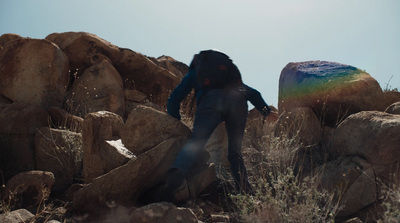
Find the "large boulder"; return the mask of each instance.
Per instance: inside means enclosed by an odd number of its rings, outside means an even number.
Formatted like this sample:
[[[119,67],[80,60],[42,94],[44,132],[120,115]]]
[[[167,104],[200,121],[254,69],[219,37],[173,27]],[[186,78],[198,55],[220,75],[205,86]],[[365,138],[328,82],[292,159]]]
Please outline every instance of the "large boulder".
[[[181,62],[176,60],[173,58],[172,57],[163,55],[163,56],[156,58],[148,58],[158,65],[169,71],[174,74],[180,77],[182,77],[188,72],[189,68],[187,65]]]
[[[85,70],[91,65],[90,61],[93,55],[101,54],[107,57],[114,63],[118,60],[120,56],[118,47],[103,39],[93,34],[88,33],[84,32],[66,32],[62,33],[53,33],[47,36],[46,39],[58,45],[64,52],[70,60],[71,71],[77,70],[79,74]]]
[[[321,138],[322,130],[321,126],[320,121],[312,109],[308,107],[299,107],[297,108],[289,108],[282,112],[277,121],[275,126],[274,133],[276,137],[282,137],[286,139],[291,139],[294,143],[298,143],[305,147],[309,147],[318,144]]]
[[[34,217],[34,215],[32,213],[25,209],[17,209],[19,210],[15,210],[8,213],[0,214],[0,222],[5,223],[20,223],[31,222],[31,221]]]
[[[48,109],[48,112],[51,118],[52,124],[53,125],[57,128],[66,129],[75,132],[82,132],[83,118],[73,115],[61,108],[56,106],[53,106]]]
[[[22,38],[8,42],[0,53],[0,93],[15,102],[24,102],[41,105],[45,108],[52,106],[62,106],[69,81],[69,62],[67,56],[54,44],[46,40]]]
[[[109,172],[109,171],[126,163],[131,159],[135,158],[133,154],[123,146],[119,139],[124,124],[121,117],[111,112],[102,111],[102,112],[91,113],[87,115],[84,121],[82,134],[83,140],[83,149],[84,153],[83,160],[83,170],[85,182],[89,183],[95,178]]]
[[[365,160],[359,157],[343,157],[333,161],[326,163],[326,165],[316,168],[315,172],[321,175],[318,185],[320,187],[335,195],[335,199],[334,202],[338,202],[341,208],[337,215],[338,218],[349,216],[355,214],[362,209],[377,201],[377,184],[375,178],[375,174],[373,166]]]
[[[383,106],[381,107],[385,108],[389,107],[391,105],[397,102],[400,102],[400,92],[398,91],[384,91],[383,94],[382,102],[381,102]]]
[[[0,111],[0,168],[6,180],[18,173],[36,169],[34,139],[36,134],[41,127],[49,126],[50,116],[41,106],[24,103],[13,103],[11,104],[2,104],[5,106]]]
[[[400,139],[399,135],[400,131],[400,116],[376,111],[364,111],[350,116],[338,126],[332,137],[329,150],[332,158],[343,156],[358,156],[363,157],[375,167],[377,176],[386,179],[392,178],[389,176],[397,176],[394,166],[398,165],[400,161]]]
[[[123,88],[122,80],[117,70],[107,60],[103,60],[87,69],[73,84],[69,97],[68,104],[70,112],[78,116],[83,117],[88,113],[106,110],[117,114],[123,117],[125,109],[125,98]]]
[[[400,131],[400,116],[376,111],[364,111],[350,116],[338,126],[334,133],[331,144],[330,151],[332,157],[347,156],[359,156],[364,157],[369,162],[373,164],[387,164],[399,161],[400,153],[400,139],[399,135]]]
[[[30,171],[26,172],[20,173],[16,175],[8,181],[2,193],[3,202],[7,204],[11,204],[12,208],[18,208],[25,207],[36,206],[43,202],[49,198],[52,187],[55,181],[54,175],[50,172],[42,171]]]
[[[7,33],[0,36],[0,46],[5,46],[6,43],[10,41],[22,38],[20,35],[11,33]]]
[[[197,223],[199,222],[196,216],[193,211],[187,208],[177,207],[171,203],[163,202],[161,203],[155,203],[144,206],[139,208],[132,212],[130,216],[130,222],[141,223],[159,222],[178,223]]]
[[[297,107],[311,107],[322,121],[326,125],[335,126],[346,117],[359,111],[374,110],[378,110],[382,111],[389,105],[382,105],[383,92],[378,82],[367,73],[355,67],[338,63],[322,61],[306,61],[308,62],[289,63],[281,72],[279,83],[279,111],[282,112],[290,108]]]
[[[392,114],[396,114],[400,115],[400,102],[397,102],[393,104],[388,107],[385,111],[386,112]]]
[[[107,203],[114,202],[118,203],[131,202],[139,198],[140,195],[162,182],[166,172],[173,162],[187,138],[175,138],[167,140],[150,150],[138,156],[137,159],[132,159],[127,163],[99,177],[95,178],[92,182],[76,192],[74,195],[73,205],[72,210],[89,211],[96,211],[101,207],[106,207]]]
[[[173,89],[179,84],[181,77],[159,66],[145,56],[141,54],[128,49],[121,49],[121,59],[114,65],[119,72],[124,82],[124,89],[135,89],[146,94],[150,101],[164,107],[168,97]]]
[[[56,180],[53,189],[54,192],[61,194],[70,186],[74,183],[75,179],[82,179],[82,159],[83,155],[82,146],[82,136],[81,134],[63,130],[53,129],[46,127],[42,127],[36,135],[35,138],[35,150],[37,166],[38,170],[48,171],[53,173]]]
[[[122,141],[125,146],[136,155],[143,153],[159,144],[160,143],[168,139],[179,137],[187,137],[191,134],[191,130],[181,122],[165,113],[149,107],[143,106],[137,106],[130,114],[123,128],[121,136]]]

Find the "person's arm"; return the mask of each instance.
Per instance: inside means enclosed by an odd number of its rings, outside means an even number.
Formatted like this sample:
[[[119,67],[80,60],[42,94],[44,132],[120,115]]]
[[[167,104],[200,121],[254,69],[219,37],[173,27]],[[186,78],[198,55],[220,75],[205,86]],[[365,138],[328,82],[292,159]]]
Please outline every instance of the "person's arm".
[[[175,118],[179,120],[181,120],[180,111],[180,105],[182,100],[189,94],[193,87],[194,79],[194,71],[190,70],[183,78],[181,82],[173,91],[170,95],[167,102],[167,110],[168,114]]]
[[[260,113],[264,116],[266,116],[270,114],[271,110],[267,103],[264,100],[261,95],[259,91],[244,84],[244,85],[246,89],[247,96],[247,100],[251,102]]]

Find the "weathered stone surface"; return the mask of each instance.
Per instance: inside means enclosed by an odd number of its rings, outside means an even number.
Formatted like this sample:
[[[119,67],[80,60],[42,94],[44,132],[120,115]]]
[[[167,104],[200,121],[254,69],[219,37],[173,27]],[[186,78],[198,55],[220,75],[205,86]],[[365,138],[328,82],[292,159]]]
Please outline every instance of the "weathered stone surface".
[[[125,99],[123,89],[122,80],[118,72],[107,60],[103,60],[103,61],[88,68],[74,83],[69,97],[68,104],[72,113],[81,117],[83,117],[89,113],[103,110],[112,112],[122,116],[124,115],[125,105]]]
[[[123,128],[121,136],[122,141],[125,146],[136,155],[138,155],[154,147],[165,140],[177,137],[186,137],[191,134],[191,130],[181,122],[165,113],[146,106],[137,106],[130,114]]]
[[[0,44],[1,46],[5,46],[7,42],[22,38],[24,37],[19,36],[21,35],[11,33],[7,33],[0,36]]]
[[[87,115],[83,123],[83,133],[82,131],[84,156],[83,161],[83,171],[86,184],[90,182],[95,178],[102,175],[119,166],[124,164],[134,157],[131,153],[124,148],[122,144],[117,145],[118,143],[112,141],[120,139],[120,133],[124,124],[122,118],[114,113],[102,111],[102,112],[91,113]]]
[[[58,128],[67,129],[71,131],[78,132],[82,132],[83,118],[73,115],[69,113],[63,109],[55,106],[53,106],[48,109],[48,113],[50,114],[51,120],[53,125]]]
[[[124,90],[125,98],[126,100],[136,102],[142,102],[146,100],[147,98],[147,96],[143,93],[139,91],[135,90]]]
[[[54,174],[56,181],[53,188],[53,192],[59,193],[63,193],[67,188],[73,184],[75,179],[81,179],[83,150],[82,149],[82,138],[81,134],[63,130],[52,129],[47,127],[42,127],[36,135],[35,138],[35,149],[37,168],[39,170],[52,172]]]
[[[374,169],[370,163],[363,159],[358,157],[344,157],[328,163],[324,166],[316,169],[316,172],[321,174],[321,179],[319,183],[319,186],[335,194],[337,199],[339,199],[342,208],[336,217],[344,217],[349,216],[377,201],[377,188]]]
[[[172,223],[197,223],[199,222],[196,216],[191,209],[185,208],[177,207],[171,203],[164,202],[160,203],[155,203],[144,206],[133,211],[130,217],[130,222],[141,223],[165,222]]]
[[[320,61],[306,61],[308,62],[290,63],[282,70],[279,82],[279,111],[282,112],[290,108],[297,107],[311,107],[319,117],[326,125],[335,126],[346,117],[359,111],[374,110],[378,110],[383,111],[386,107],[381,104],[383,93],[379,83],[367,73],[357,68],[347,65],[332,62]]]
[[[330,147],[330,153],[332,157],[347,156],[356,156],[365,157],[366,160],[374,165],[383,165],[395,163],[399,161],[400,153],[400,139],[399,135],[400,129],[400,116],[376,111],[364,111],[350,116],[344,121],[338,127],[335,131],[332,139],[332,143]]]
[[[20,173],[16,175],[8,181],[4,190],[2,193],[2,197],[5,202],[13,204],[14,208],[28,207],[32,205],[37,205],[45,200],[49,197],[52,187],[55,181],[54,175],[50,172],[40,171],[31,171]]]
[[[181,139],[171,139],[167,140],[150,150],[138,156],[137,159],[132,159],[127,163],[95,179],[89,184],[75,193],[73,204],[75,210],[96,210],[100,207],[105,207],[107,202],[123,202],[135,200],[143,193],[161,182],[166,171],[172,164],[176,156],[182,147],[183,144],[186,139],[179,138]]]
[[[38,130],[42,127],[49,125],[50,116],[41,106],[24,103],[13,103],[11,104],[2,104],[5,106],[0,111],[0,168],[6,180],[18,173],[35,169],[36,165],[34,154],[34,138]]]
[[[1,94],[0,95],[0,105],[1,103],[0,107],[1,105],[0,109],[6,105],[4,104],[11,104],[13,101],[6,97]]]
[[[297,108],[289,108],[282,112],[275,126],[274,133],[276,137],[281,137],[289,139],[293,139],[296,143],[300,143],[302,145],[306,147],[312,146],[318,144],[321,138],[322,132],[321,125],[320,121],[312,109],[307,107],[299,107]]]
[[[33,220],[34,215],[32,213],[25,209],[19,209],[8,213],[0,214],[0,222],[5,223],[21,223],[30,222],[32,218]]]
[[[250,147],[255,148],[260,151],[263,150],[265,141],[265,136],[272,133],[279,116],[277,109],[270,105],[271,112],[265,119],[258,110],[254,108],[254,109],[250,110],[247,121],[246,126],[243,142],[243,147]]]
[[[397,102],[400,102],[400,92],[398,91],[384,91],[383,94],[383,99],[382,97],[381,101],[382,106],[384,109]]]
[[[124,89],[135,89],[145,94],[151,102],[155,103],[161,106],[165,106],[167,99],[174,88],[179,84],[181,77],[174,74],[159,66],[143,55],[128,49],[121,49],[121,58],[115,65],[116,68],[120,73],[124,83]]]
[[[133,110],[139,106],[143,106],[152,108],[157,110],[160,111],[164,112],[165,110],[158,105],[149,101],[140,102],[135,102],[126,100],[125,105],[125,111],[124,120],[127,120],[130,114]]]
[[[174,74],[180,77],[182,77],[188,72],[189,68],[187,65],[181,62],[176,60],[173,58],[172,57],[163,55],[163,56],[156,58],[148,58],[158,65],[169,71]]]
[[[24,102],[41,105],[45,108],[52,106],[62,106],[69,80],[69,64],[67,56],[54,44],[46,40],[34,39],[20,38],[5,45],[3,50],[0,53],[0,93],[15,102]]]
[[[397,102],[393,104],[388,107],[385,111],[387,113],[400,115],[400,102]]]
[[[66,32],[62,33],[54,33],[47,36],[46,39],[58,45],[68,57],[70,61],[71,70],[78,70],[78,75],[91,65],[91,57],[97,54],[101,54],[110,59],[114,63],[119,60],[120,55],[118,47],[103,39],[93,34],[88,33],[84,32]]]

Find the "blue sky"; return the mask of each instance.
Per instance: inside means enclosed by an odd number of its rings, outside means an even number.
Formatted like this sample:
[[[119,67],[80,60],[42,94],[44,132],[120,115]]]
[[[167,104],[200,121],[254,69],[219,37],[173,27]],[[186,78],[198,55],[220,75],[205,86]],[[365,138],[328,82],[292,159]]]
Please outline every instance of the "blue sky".
[[[101,0],[0,0],[0,35],[6,33],[15,33],[24,37],[43,38],[54,32],[81,31],[93,33],[117,46],[130,49],[152,57],[167,55],[188,64],[196,52],[205,49],[218,49],[230,55],[241,71],[245,82],[260,91],[268,103],[277,106],[279,77],[282,69],[287,63],[314,60],[323,60],[337,62],[355,66],[366,71],[380,83],[382,87],[400,88],[400,72],[398,68],[400,64],[400,0],[394,0],[220,0],[204,0],[200,1],[182,0],[115,0],[111,1]]]

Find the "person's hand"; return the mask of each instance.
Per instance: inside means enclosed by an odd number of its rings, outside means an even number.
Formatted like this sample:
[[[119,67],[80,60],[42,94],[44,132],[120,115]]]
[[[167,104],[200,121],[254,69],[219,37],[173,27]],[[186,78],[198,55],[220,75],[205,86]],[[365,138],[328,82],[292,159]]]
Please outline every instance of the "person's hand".
[[[268,107],[270,106],[264,106],[264,108],[262,110],[262,115],[265,117],[269,115],[271,111],[272,110]]]

